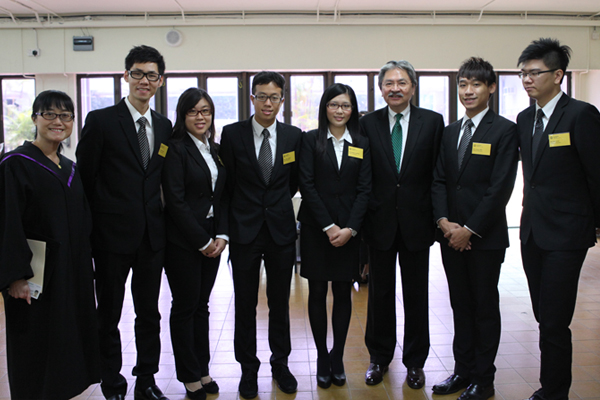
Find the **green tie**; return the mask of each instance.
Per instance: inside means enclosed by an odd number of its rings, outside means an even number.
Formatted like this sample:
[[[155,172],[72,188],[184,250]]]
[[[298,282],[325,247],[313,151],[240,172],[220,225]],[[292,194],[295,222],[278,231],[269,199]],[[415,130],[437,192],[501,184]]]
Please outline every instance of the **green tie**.
[[[398,173],[400,169],[400,163],[402,152],[402,127],[400,123],[400,119],[404,116],[401,113],[395,114],[396,122],[392,130],[391,136],[394,156],[397,169]]]

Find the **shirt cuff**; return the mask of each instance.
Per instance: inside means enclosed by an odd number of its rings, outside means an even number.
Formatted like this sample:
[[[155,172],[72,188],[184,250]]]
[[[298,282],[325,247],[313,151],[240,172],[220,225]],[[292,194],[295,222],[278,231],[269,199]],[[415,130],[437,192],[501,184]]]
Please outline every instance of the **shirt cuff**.
[[[224,234],[218,234],[220,235],[216,235],[217,240],[218,239],[222,239],[229,243],[229,236]]]
[[[477,233],[471,229],[467,226],[465,225],[464,227],[468,230],[473,234],[480,238],[482,237]]]
[[[207,244],[199,249],[199,251],[203,251],[207,249],[213,241],[212,238],[211,238]]]
[[[335,223],[333,223],[327,226],[328,227],[323,228],[323,232],[325,232],[331,228],[335,226]]]

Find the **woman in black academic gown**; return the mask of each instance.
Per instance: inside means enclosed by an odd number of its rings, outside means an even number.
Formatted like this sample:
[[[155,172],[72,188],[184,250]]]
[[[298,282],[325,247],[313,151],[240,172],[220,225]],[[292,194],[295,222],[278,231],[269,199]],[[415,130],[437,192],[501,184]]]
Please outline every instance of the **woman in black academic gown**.
[[[227,206],[222,203],[221,196],[225,183],[225,169],[218,156],[218,148],[214,141],[214,103],[206,91],[196,88],[189,88],[181,95],[178,102],[176,121],[163,168],[162,182],[166,204],[167,238],[165,269],[173,297],[170,319],[171,338],[178,380],[185,385],[187,396],[193,400],[206,398],[206,393],[218,393],[219,387],[209,374],[209,312],[208,301],[217,275],[221,254],[227,243]]]
[[[59,153],[61,142],[70,136],[72,131],[74,106],[68,95],[62,92],[50,90],[40,93],[34,101],[32,119],[36,127],[36,138],[6,154],[0,162],[0,287],[3,291],[6,317],[6,340],[9,383],[12,399],[69,399],[79,394],[93,383],[99,382],[99,358],[91,254],[89,239],[91,231],[91,217],[76,164]],[[38,298],[34,287],[30,288],[27,280],[34,276],[31,265],[32,254],[27,239],[44,242],[46,246],[43,285]]]
[[[356,97],[352,87],[341,84],[334,84],[325,90],[320,103],[318,129],[308,132],[304,135],[299,163],[302,200],[298,218],[301,223],[301,275],[309,280],[309,294],[308,305],[309,319],[317,350],[317,384],[324,389],[332,384],[343,386],[346,379],[343,363],[343,354],[351,316],[351,286],[359,261],[359,239],[356,235],[360,228],[367,209],[371,186],[371,169],[368,139],[360,135]],[[332,323],[334,340],[331,352],[327,350],[327,317],[326,298],[330,280],[334,299],[333,306]]]

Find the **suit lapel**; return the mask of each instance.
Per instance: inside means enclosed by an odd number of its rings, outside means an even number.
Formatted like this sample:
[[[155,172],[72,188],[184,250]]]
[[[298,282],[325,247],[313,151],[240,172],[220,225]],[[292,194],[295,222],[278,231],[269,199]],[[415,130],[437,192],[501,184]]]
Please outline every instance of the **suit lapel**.
[[[189,136],[187,133],[184,137],[184,143],[186,150],[191,156],[196,163],[201,167],[208,182],[210,187],[212,188],[212,181],[210,169],[195,143]]]
[[[464,156],[460,171],[459,172],[459,179],[465,169],[472,155],[472,143],[479,142],[483,142],[485,137],[489,131],[490,128],[492,127],[495,116],[492,110],[488,110],[479,124],[472,136],[470,144]],[[457,160],[455,165],[458,165],[458,156]],[[458,152],[455,153],[458,154]]]
[[[569,103],[569,97],[565,94],[563,94],[557,103],[555,108],[546,127],[544,131],[537,150],[536,156],[536,160],[533,160],[533,171],[535,171],[539,162],[548,146],[548,135],[553,133],[555,130],[564,113],[564,107]]]
[[[276,126],[277,133],[276,140],[276,150],[273,168],[270,182],[273,182],[277,174],[282,169],[283,165],[283,157],[284,151],[287,147],[288,137],[285,132],[285,126],[277,121]]]
[[[121,126],[122,130],[126,137],[136,158],[138,161],[141,168],[143,168],[143,164],[140,147],[137,135],[137,130],[131,114],[123,98],[117,105],[118,114],[119,122]]]
[[[447,165],[454,165],[458,172],[458,138],[462,124],[462,119],[455,122],[450,128],[448,135],[448,149],[445,154],[446,160]]]
[[[419,137],[419,135],[422,125],[420,110],[416,107],[411,105],[409,125],[408,129],[407,138],[404,151],[403,150],[402,162],[400,170],[400,178],[406,169],[406,165],[409,163]]]
[[[389,119],[389,112],[387,106],[378,111],[378,119],[377,128],[378,136],[381,141],[381,144],[387,157],[390,168],[397,174],[398,173],[393,152],[393,145],[392,145],[390,128]]]
[[[327,142],[326,147],[328,158],[332,165],[334,171],[337,171],[339,174],[339,169],[336,156],[334,147],[332,139],[328,139]]]
[[[523,173],[528,176],[530,176],[533,170],[532,149],[532,141],[535,109],[535,105],[532,105],[522,113],[524,113],[521,119],[523,121],[523,128],[519,129],[520,133],[520,148],[523,167]]]
[[[244,122],[242,127],[241,138],[243,145],[247,152],[247,156],[252,164],[257,175],[259,181],[264,184],[263,176],[257,159],[255,146],[254,139],[254,134],[252,124],[252,117]]]

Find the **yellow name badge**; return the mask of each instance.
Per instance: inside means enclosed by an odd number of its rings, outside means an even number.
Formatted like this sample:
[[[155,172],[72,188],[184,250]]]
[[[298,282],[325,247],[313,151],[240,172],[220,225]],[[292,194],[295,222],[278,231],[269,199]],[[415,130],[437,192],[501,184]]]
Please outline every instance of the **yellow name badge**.
[[[295,151],[293,151],[283,154],[283,163],[284,165],[290,163],[295,162]]]
[[[348,146],[348,156],[360,159],[363,159],[363,149],[361,148],[350,146]]]
[[[549,147],[554,147],[569,146],[571,145],[570,138],[570,134],[571,133],[567,132],[566,133],[550,134],[548,137],[549,143]]]
[[[481,155],[490,156],[491,154],[491,144],[485,143],[480,143],[474,142],[472,146],[472,154],[477,155]]]
[[[160,147],[158,153],[158,155],[164,158],[166,155],[168,150],[168,146],[163,143]]]

